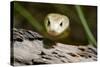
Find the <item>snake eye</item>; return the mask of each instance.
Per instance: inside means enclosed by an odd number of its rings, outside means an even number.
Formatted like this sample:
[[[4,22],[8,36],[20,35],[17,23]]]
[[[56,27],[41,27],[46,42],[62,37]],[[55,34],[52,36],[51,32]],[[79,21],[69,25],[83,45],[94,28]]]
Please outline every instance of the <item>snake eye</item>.
[[[61,21],[60,25],[61,27],[63,23]]]
[[[50,22],[49,19],[47,25],[50,26]]]

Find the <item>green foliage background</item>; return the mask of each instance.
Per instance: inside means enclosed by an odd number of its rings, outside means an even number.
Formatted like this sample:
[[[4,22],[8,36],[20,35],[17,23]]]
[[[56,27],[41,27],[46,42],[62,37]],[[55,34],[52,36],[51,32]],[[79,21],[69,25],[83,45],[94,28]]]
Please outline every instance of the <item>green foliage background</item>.
[[[63,4],[47,3],[41,3],[25,2],[21,2],[15,1],[11,3],[13,4],[12,5],[13,9],[12,9],[14,17],[13,15],[13,17],[14,23],[13,21],[13,26],[16,28],[20,28],[38,31],[40,33],[45,35],[46,33],[44,29],[43,23],[46,15],[50,13],[58,13],[63,14],[69,17],[70,21],[71,32],[72,34],[73,40],[75,37],[75,41],[76,39],[82,41],[83,41],[83,42],[87,40],[95,46],[96,46],[97,42],[96,44],[97,38],[97,7],[95,6],[85,6],[79,5],[81,6],[77,5]]]

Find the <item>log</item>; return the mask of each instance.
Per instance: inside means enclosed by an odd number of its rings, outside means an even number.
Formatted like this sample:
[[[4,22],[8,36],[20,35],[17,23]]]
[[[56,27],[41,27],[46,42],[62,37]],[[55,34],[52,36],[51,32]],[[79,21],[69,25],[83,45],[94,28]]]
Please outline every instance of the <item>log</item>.
[[[44,47],[43,38],[45,38],[36,32],[29,30],[21,29],[17,29],[15,28],[11,31],[13,31],[12,35],[11,44],[11,65],[15,66],[24,65],[33,65],[48,64],[54,64],[69,63],[82,62],[86,62],[97,61],[97,48],[96,48],[91,45],[84,45],[86,46],[80,45],[79,46],[64,44],[60,43],[56,43],[56,45],[55,45],[51,48],[52,47],[48,48],[46,48]]]

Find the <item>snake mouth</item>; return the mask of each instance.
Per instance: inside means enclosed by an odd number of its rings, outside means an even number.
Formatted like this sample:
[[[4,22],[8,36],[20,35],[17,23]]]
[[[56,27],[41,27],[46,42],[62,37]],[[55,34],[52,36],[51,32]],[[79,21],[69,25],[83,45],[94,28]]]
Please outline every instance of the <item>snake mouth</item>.
[[[60,34],[58,32],[54,31],[48,31],[48,34],[52,36],[58,36]]]

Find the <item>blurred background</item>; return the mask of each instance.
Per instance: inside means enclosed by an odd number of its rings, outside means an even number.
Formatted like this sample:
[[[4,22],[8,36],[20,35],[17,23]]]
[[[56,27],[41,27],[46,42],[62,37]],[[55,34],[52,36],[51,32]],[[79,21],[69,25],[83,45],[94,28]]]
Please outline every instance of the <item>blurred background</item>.
[[[86,36],[85,31],[82,24],[80,19],[77,13],[75,6],[70,4],[61,4],[49,3],[45,3],[29,2],[15,2],[15,3],[18,3],[26,9],[33,17],[39,24],[43,26],[43,23],[46,15],[50,13],[58,13],[68,16],[70,21],[70,26],[73,39],[74,40],[79,39],[77,40],[87,41],[87,37]],[[93,35],[97,41],[97,6],[91,6],[87,5],[87,6],[80,5],[86,19],[86,21],[89,23],[87,23],[90,29],[93,34]],[[13,22],[13,27],[15,28],[22,29],[33,30],[37,31],[37,29],[36,29],[31,25],[33,24],[30,24],[28,20],[23,17],[19,12],[15,10],[15,8],[12,9],[13,14],[13,18],[12,16]],[[12,7],[14,7],[14,3],[13,1],[12,3],[13,5]]]

